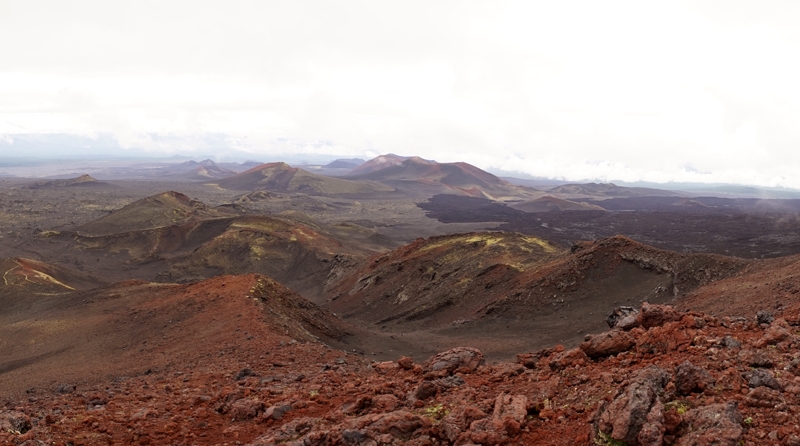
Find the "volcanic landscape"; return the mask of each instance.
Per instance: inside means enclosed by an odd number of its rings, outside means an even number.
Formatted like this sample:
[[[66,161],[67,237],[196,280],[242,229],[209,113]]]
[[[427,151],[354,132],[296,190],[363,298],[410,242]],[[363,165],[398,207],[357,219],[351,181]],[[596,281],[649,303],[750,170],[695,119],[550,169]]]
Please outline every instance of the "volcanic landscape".
[[[371,160],[340,160],[324,166],[201,161],[105,164],[48,178],[0,167],[0,413],[0,443],[18,445],[349,445],[800,445],[800,198],[762,198],[746,193],[697,193],[591,183],[547,185],[501,178],[465,163],[440,163],[418,157],[383,155]]]

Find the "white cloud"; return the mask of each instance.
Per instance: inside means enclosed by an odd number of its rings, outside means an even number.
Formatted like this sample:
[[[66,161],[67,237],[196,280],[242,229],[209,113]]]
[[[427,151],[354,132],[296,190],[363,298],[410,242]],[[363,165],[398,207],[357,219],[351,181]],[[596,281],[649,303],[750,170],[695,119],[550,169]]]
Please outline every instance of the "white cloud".
[[[0,134],[59,132],[86,135],[112,133],[123,147],[141,147],[153,153],[194,153],[205,134],[226,134],[229,149],[258,154],[334,152],[348,157],[393,152],[447,161],[465,160],[483,167],[511,168],[542,176],[663,181],[733,181],[800,186],[799,174],[800,63],[800,5],[777,1],[758,2],[522,1],[395,2],[349,1],[213,1],[67,2],[36,0],[0,2],[0,41],[16,43],[0,48]]]

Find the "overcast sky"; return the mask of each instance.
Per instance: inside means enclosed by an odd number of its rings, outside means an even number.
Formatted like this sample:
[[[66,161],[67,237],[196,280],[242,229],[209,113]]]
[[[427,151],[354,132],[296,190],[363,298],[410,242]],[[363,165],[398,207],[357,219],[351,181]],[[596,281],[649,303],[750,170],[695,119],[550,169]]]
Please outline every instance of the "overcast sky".
[[[0,149],[14,156],[14,135],[44,133],[112,135],[127,154],[214,154],[221,160],[243,150],[256,159],[302,153],[368,158],[384,153],[421,156],[443,162],[466,161],[481,167],[521,171],[532,175],[570,179],[730,182],[800,188],[800,1],[517,1],[196,1],[70,1],[0,0]],[[57,155],[44,150],[25,154]],[[74,155],[80,148],[63,148]]]

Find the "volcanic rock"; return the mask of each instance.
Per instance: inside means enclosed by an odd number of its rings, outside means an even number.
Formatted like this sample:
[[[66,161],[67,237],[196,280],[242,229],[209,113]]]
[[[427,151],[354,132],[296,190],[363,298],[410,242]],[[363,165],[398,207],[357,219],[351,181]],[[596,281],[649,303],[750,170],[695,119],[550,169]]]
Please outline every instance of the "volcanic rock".
[[[236,376],[234,379],[235,381],[239,381],[247,377],[249,377],[254,376],[252,377],[258,376],[252,369],[248,368],[243,368]]]
[[[713,385],[715,381],[711,375],[705,370],[696,366],[687,360],[680,364],[676,369],[675,382],[675,387],[679,394],[684,395],[688,395],[694,392],[701,392]]]
[[[649,328],[663,325],[667,322],[678,320],[680,319],[680,315],[670,306],[664,305],[652,305],[646,302],[643,302],[638,318],[639,324],[645,328]]]
[[[264,402],[250,398],[244,398],[236,401],[232,404],[228,412],[231,417],[236,420],[243,420],[255,418],[258,414],[264,410],[265,406]]]
[[[767,311],[762,310],[757,312],[756,319],[758,324],[765,324],[769,325],[770,324],[774,321],[774,317],[772,313]]]
[[[782,390],[782,386],[778,382],[770,370],[760,369],[755,369],[745,374],[749,387],[754,388],[764,386],[776,390]]]
[[[619,330],[611,330],[598,335],[587,335],[586,341],[581,344],[580,348],[589,358],[598,359],[617,354],[630,349],[635,345],[635,341],[632,335],[627,332]]]
[[[764,336],[756,342],[755,347],[762,348],[768,345],[772,345],[791,340],[793,336],[791,332],[786,328],[787,324],[783,319],[778,319],[773,322],[765,332]]]
[[[16,410],[6,410],[0,412],[0,431],[5,432],[14,432],[23,434],[32,428],[30,417],[24,413]]]
[[[780,392],[765,386],[761,386],[753,389],[747,394],[746,400],[746,404],[753,407],[774,408],[785,405],[785,401]]]
[[[67,394],[75,392],[77,388],[77,386],[70,384],[61,384],[56,388],[55,393],[63,394]]]
[[[510,437],[516,436],[519,432],[527,414],[528,399],[523,395],[509,395],[502,393],[495,399],[494,410],[491,418],[483,418],[470,424],[469,430],[460,437],[458,443],[465,444],[462,440],[484,445],[491,445],[508,444]]]
[[[733,336],[727,335],[729,336],[725,336],[722,340],[722,345],[727,348],[730,349],[736,349],[741,348],[741,342],[740,342],[732,337]]]
[[[373,397],[372,402],[374,410],[378,412],[390,412],[396,410],[400,404],[399,399],[395,396],[391,394],[383,394]]]
[[[292,405],[288,405],[284,404],[286,405],[274,406],[269,407],[265,410],[262,416],[265,419],[269,419],[278,420],[282,418],[285,414],[289,412],[293,409]]]
[[[595,424],[596,436],[606,436],[611,439],[630,445],[660,445],[664,430],[663,423],[663,416],[664,406],[658,397],[669,380],[669,374],[664,370],[653,365],[636,374],[626,389],[603,410]]]
[[[627,306],[621,306],[614,309],[611,314],[607,317],[606,322],[610,328],[629,329],[638,325],[638,317],[639,311],[633,307]]]
[[[738,445],[742,434],[742,417],[735,402],[714,404],[690,410],[684,414],[684,422],[687,428],[687,434],[681,437],[677,444],[681,446],[733,446]]]
[[[469,372],[474,371],[484,363],[484,358],[482,353],[478,349],[466,347],[458,347],[438,354],[430,358],[424,365],[424,370],[435,371],[443,370],[452,373],[459,369],[464,369]]]
[[[405,370],[412,370],[414,367],[414,363],[413,359],[409,357],[404,356],[397,360],[397,362],[399,367],[400,367]]]
[[[574,366],[583,366],[589,359],[584,351],[580,348],[576,348],[556,354],[554,358],[550,361],[549,366],[554,371],[563,369]]]
[[[425,400],[435,396],[438,390],[437,386],[433,382],[429,381],[423,381],[417,388],[414,393],[414,397],[419,400]]]
[[[741,349],[738,355],[738,359],[743,363],[751,367],[768,368],[773,368],[774,362],[764,351],[749,349]]]

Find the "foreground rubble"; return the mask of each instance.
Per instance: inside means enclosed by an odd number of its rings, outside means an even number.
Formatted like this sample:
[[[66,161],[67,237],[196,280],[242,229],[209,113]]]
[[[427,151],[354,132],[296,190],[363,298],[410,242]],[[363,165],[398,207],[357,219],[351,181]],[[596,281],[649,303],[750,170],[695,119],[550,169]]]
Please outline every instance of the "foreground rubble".
[[[305,343],[279,338],[256,357],[232,359],[209,358],[208,363],[175,366],[92,385],[61,384],[50,388],[31,388],[25,396],[8,401],[0,412],[0,443],[27,445],[90,445],[123,444],[181,445],[208,444],[247,445],[490,445],[513,444],[570,445],[800,445],[800,365],[796,321],[779,318],[720,319],[696,313],[678,313],[669,307],[645,305],[632,320],[603,334],[591,336],[578,348],[568,350],[561,346],[518,355],[516,362],[484,365],[482,352],[465,347],[442,353],[421,364],[404,357],[392,362],[374,362],[311,342]]]

